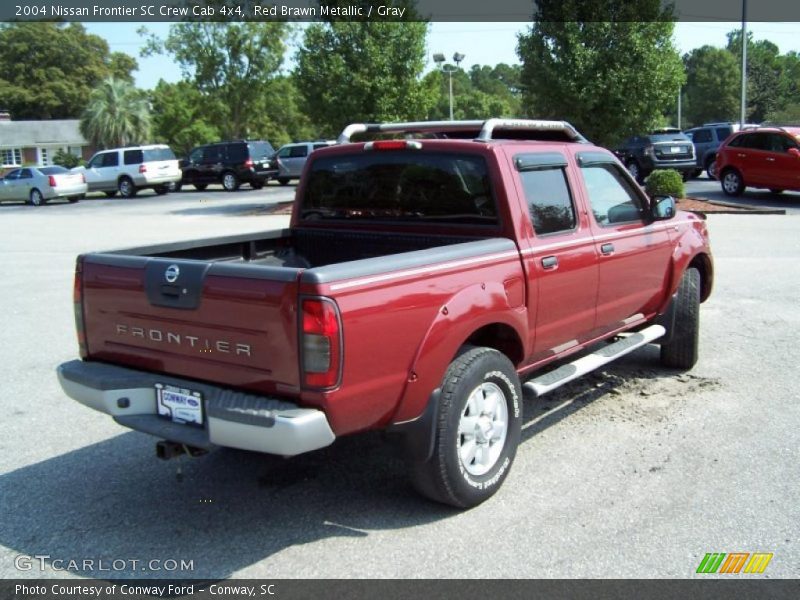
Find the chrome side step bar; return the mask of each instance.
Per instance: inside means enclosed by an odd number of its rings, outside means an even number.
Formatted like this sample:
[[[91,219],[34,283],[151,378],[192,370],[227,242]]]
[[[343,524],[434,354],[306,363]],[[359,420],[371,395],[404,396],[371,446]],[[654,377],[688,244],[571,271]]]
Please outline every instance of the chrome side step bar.
[[[652,325],[640,331],[629,335],[622,339],[606,346],[589,355],[584,356],[545,374],[528,381],[522,386],[536,393],[537,398],[567,383],[623,356],[663,336],[667,332],[662,325]]]

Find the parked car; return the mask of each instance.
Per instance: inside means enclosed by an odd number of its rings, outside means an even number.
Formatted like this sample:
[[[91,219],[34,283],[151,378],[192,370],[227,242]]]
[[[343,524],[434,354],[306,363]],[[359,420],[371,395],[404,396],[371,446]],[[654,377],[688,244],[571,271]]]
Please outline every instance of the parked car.
[[[691,138],[694,144],[697,168],[693,174],[696,178],[704,169],[711,180],[716,178],[716,156],[719,146],[733,133],[743,129],[759,127],[753,124],[747,124],[743,126],[738,123],[721,122],[719,123],[709,123],[686,130],[684,133]]]
[[[717,151],[717,168],[723,192],[730,196],[737,196],[742,194],[746,187],[766,188],[777,194],[786,190],[800,191],[800,127],[760,127],[751,129],[745,129],[728,138]]]
[[[131,429],[157,436],[157,454],[162,460],[224,446],[288,457],[323,448],[342,436],[379,429],[402,441],[414,485],[429,498],[465,509],[494,495],[511,469],[523,425],[523,386],[539,397],[650,342],[659,343],[662,364],[689,370],[698,359],[699,311],[713,288],[713,264],[705,220],[677,209],[671,196],[649,198],[611,152],[588,143],[568,122],[509,119],[351,125],[341,133],[342,144],[312,152],[297,191],[290,228],[78,256],[73,300],[80,358],[60,365],[57,375],[66,394]],[[390,139],[345,143],[358,133],[436,136],[432,139]]]
[[[695,149],[691,139],[677,128],[662,128],[654,130],[648,134],[635,136],[628,139],[621,148],[614,151],[636,180],[640,183],[655,169],[674,169],[680,171],[686,181],[696,169]]]
[[[96,153],[85,166],[74,167],[73,171],[82,173],[85,177],[89,191],[102,191],[109,197],[113,197],[118,192],[124,197],[130,198],[136,195],[140,189],[150,188],[160,195],[168,193],[171,184],[180,180],[181,174],[176,157],[171,149],[165,145],[146,145],[104,150]]]
[[[73,203],[84,197],[87,191],[87,185],[82,173],[73,173],[61,166],[48,166],[46,167],[27,167],[13,170],[6,174],[0,181],[0,201],[22,201],[37,206],[43,204],[52,199],[65,199]]]
[[[273,147],[268,141],[258,140],[221,142],[199,146],[191,151],[182,166],[182,176],[179,186],[191,184],[198,190],[203,190],[210,184],[220,183],[226,191],[236,191],[242,183],[248,183],[254,189],[261,189],[278,171],[270,165],[270,158],[276,153]]]
[[[281,185],[287,185],[291,179],[299,179],[309,155],[315,150],[333,145],[337,142],[333,141],[314,141],[312,142],[299,142],[287,144],[281,147],[273,158],[273,165],[278,171],[275,177]]]

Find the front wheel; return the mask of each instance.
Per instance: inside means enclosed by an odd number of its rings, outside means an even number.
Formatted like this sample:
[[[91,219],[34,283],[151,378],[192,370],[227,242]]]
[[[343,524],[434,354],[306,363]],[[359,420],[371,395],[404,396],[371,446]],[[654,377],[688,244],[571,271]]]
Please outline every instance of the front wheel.
[[[290,180],[289,178],[284,177],[283,177],[276,178],[280,185],[285,186],[289,184]]]
[[[232,192],[238,190],[240,183],[239,179],[234,172],[225,172],[222,178],[222,182],[223,188],[227,191]]]
[[[779,194],[783,193],[784,190],[783,189],[779,189],[771,188],[770,191],[773,194]]]
[[[200,184],[194,183],[196,184],[193,184],[196,190],[200,191],[204,191],[207,187],[207,184]]]
[[[122,177],[118,183],[118,188],[119,192],[123,197],[127,198],[131,198],[135,196],[138,190],[137,189],[130,178],[126,177]]]
[[[701,280],[699,272],[696,268],[689,268],[684,272],[675,297],[672,302],[676,303],[674,320],[669,342],[661,344],[660,356],[662,364],[670,368],[688,369],[692,368],[698,360],[699,332],[699,307]]]
[[[494,349],[482,347],[469,349],[454,360],[445,373],[440,392],[433,455],[425,462],[412,465],[412,481],[417,490],[433,500],[461,508],[473,507],[485,501],[497,491],[507,476],[515,456],[520,437],[522,417],[522,394],[520,382],[513,365],[504,355]]]

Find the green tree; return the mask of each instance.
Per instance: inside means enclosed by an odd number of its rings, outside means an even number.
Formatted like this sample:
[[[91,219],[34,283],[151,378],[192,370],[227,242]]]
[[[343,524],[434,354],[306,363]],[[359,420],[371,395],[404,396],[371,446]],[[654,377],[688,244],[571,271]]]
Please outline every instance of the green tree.
[[[121,53],[110,53],[107,42],[99,36],[87,33],[83,25],[76,23],[28,22],[0,23],[0,106],[9,110],[13,119],[44,119],[77,118],[85,107],[92,89],[106,77],[113,76],[132,81],[131,72],[137,69],[136,59]]]
[[[432,102],[429,90],[420,79],[425,62],[425,43],[428,27],[427,22],[415,21],[398,22],[364,21],[331,21],[308,25],[296,56],[297,68],[295,74],[298,88],[304,100],[305,110],[321,135],[335,137],[348,122],[415,120],[424,119]],[[401,0],[393,4],[413,11],[412,3]]]
[[[680,58],[672,43],[674,25],[671,6],[662,8],[660,0],[538,0],[533,22],[528,32],[520,34],[517,51],[522,63],[523,108],[530,116],[568,120],[594,142],[609,145],[627,136],[644,131],[657,124],[676,102],[678,90],[685,78]],[[602,21],[612,16],[613,22]]]
[[[186,81],[181,81],[173,84],[160,80],[155,88],[150,94],[150,101],[152,112],[152,124],[154,141],[166,143],[179,155],[186,155],[194,146],[218,140],[220,136],[219,131],[205,106],[203,96],[194,85]]]
[[[509,117],[520,116],[520,98],[518,83],[513,82],[513,68],[500,64],[495,67],[474,65],[469,72],[457,68],[452,74],[453,88],[454,119],[485,119],[493,117]],[[449,74],[440,70],[435,70],[427,74],[423,80],[424,85],[430,89],[434,101],[428,113],[428,119],[441,120],[449,118]]]
[[[740,103],[739,92],[740,68],[731,53],[723,49],[706,45],[692,51],[684,57],[687,76],[687,81],[683,91],[685,100],[684,113],[689,123],[697,125],[707,122],[737,120]]]
[[[170,55],[180,66],[185,80],[191,82],[201,94],[209,119],[218,125],[222,137],[227,139],[252,137],[265,134],[259,111],[265,108],[264,99],[270,86],[278,75],[283,61],[290,26],[285,22],[268,21],[264,22],[193,22],[172,25],[166,40],[161,40],[141,28],[139,33],[150,36],[143,55],[159,53]]]
[[[91,144],[100,147],[117,147],[147,142],[150,134],[150,114],[146,95],[127,82],[108,78],[101,83],[90,95],[89,102],[81,118],[80,127],[81,132]]]
[[[81,157],[65,151],[63,149],[59,149],[53,156],[53,164],[59,165],[69,169],[73,168],[83,163]]]
[[[781,95],[782,65],[778,47],[773,43],[767,40],[753,41],[752,32],[748,32],[747,55],[747,119],[753,122],[760,122],[766,119],[768,114],[780,109],[787,102]],[[733,30],[727,34],[728,40],[727,49],[740,62],[742,43],[741,30]],[[736,81],[741,87],[741,77]]]

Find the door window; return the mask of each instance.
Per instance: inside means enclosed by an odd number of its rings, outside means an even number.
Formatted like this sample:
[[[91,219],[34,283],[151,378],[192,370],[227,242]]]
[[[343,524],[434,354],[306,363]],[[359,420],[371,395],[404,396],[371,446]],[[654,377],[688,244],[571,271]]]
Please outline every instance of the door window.
[[[706,143],[712,141],[711,131],[709,130],[701,129],[694,132],[692,136],[693,143]]]
[[[109,152],[101,155],[101,163],[97,166],[104,167],[114,167],[119,165],[119,157],[117,152]]]
[[[642,221],[643,209],[641,198],[634,190],[631,184],[616,165],[610,164],[594,164],[581,168],[595,221],[602,226],[611,226],[619,224]]]
[[[31,179],[32,177],[32,173],[30,169],[26,168],[21,170],[19,175],[19,179]]]
[[[304,144],[299,146],[295,146],[290,148],[289,158],[293,158],[306,157],[308,153],[308,148]]]
[[[192,151],[189,156],[189,162],[196,164],[202,161],[203,153],[203,148],[199,148]]]
[[[143,153],[141,149],[136,150],[128,150],[124,151],[123,156],[123,161],[125,165],[132,165],[141,164],[143,161]]]
[[[519,174],[523,187],[533,228],[537,235],[546,235],[574,230],[576,226],[576,214],[563,167],[538,170],[524,171]]]
[[[16,169],[11,171],[5,175],[4,179],[9,180],[15,180],[19,179],[20,171],[20,169]]]

